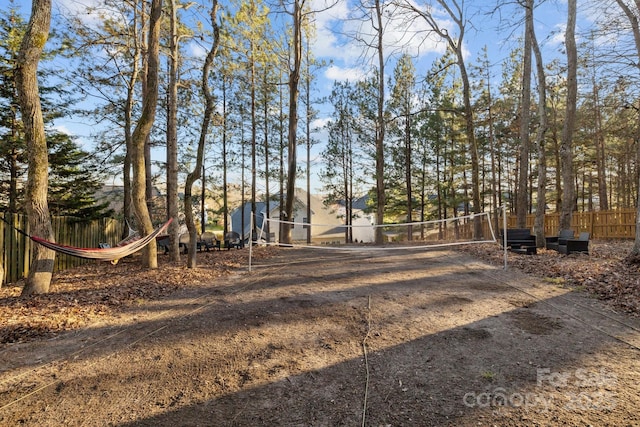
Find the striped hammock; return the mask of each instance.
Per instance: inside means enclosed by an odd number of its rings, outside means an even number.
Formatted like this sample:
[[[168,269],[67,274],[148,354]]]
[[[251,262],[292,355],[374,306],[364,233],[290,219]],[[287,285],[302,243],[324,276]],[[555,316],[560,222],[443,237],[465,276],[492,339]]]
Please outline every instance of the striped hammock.
[[[29,236],[33,241],[57,252],[76,257],[87,259],[92,259],[112,262],[112,264],[116,264],[118,260],[134,253],[141,249],[154,240],[160,234],[166,230],[172,221],[171,217],[167,222],[150,234],[142,238],[132,240],[127,238],[123,244],[114,247],[96,248],[81,248],[59,244],[34,236]]]

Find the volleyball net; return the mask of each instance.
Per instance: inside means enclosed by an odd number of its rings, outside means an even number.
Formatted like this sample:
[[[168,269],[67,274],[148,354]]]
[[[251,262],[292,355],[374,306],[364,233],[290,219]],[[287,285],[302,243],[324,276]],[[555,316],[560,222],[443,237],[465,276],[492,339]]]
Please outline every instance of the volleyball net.
[[[257,227],[256,242],[260,244],[307,248],[372,250],[381,249],[421,249],[469,244],[497,242],[495,227],[495,220],[490,213],[480,213],[443,219],[418,222],[383,224],[379,225],[373,224],[366,218],[359,218],[352,224],[326,224],[286,221],[274,218],[262,218]],[[376,235],[382,238],[382,243],[376,244]]]

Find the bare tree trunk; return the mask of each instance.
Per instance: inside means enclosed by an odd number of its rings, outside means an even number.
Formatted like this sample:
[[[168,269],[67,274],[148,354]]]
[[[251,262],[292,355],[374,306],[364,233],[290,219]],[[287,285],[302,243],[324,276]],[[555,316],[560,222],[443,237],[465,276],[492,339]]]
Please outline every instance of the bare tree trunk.
[[[200,178],[203,161],[205,144],[215,107],[215,99],[209,87],[210,72],[219,44],[219,29],[216,18],[218,6],[217,0],[213,0],[210,12],[210,16],[212,27],[214,32],[212,45],[206,57],[203,67],[201,84],[204,97],[205,97],[205,108],[197,150],[196,163],[192,171],[188,174],[185,185],[185,219],[189,234],[188,258],[187,265],[188,268],[195,268],[197,263],[196,250],[197,246],[196,237],[197,232],[193,216],[192,188],[195,181]]]
[[[132,210],[131,193],[131,163],[132,141],[131,129],[132,121],[131,113],[133,104],[128,102],[125,108],[125,128],[124,130],[126,151],[123,163],[123,214],[125,221],[130,221],[133,216]],[[122,237],[124,239],[128,237],[129,231],[124,226]],[[131,93],[131,102],[133,102],[133,97]]]
[[[636,208],[636,213],[635,236],[634,244],[630,253],[629,258],[634,259],[635,258],[636,262],[640,262],[640,181],[639,186],[636,190],[637,191]],[[640,111],[637,111],[636,132],[637,137],[636,138],[636,158],[640,158]],[[639,47],[639,54],[640,52],[640,43],[637,42],[640,41],[640,37],[638,37],[636,42]]]
[[[26,208],[31,234],[49,240],[53,240],[53,236],[47,200],[48,186],[48,153],[37,78],[37,70],[40,58],[49,34],[51,15],[51,0],[33,0],[31,16],[27,30],[23,38],[18,57],[18,66],[16,72],[16,81],[28,153],[28,178],[26,192]],[[55,252],[35,243],[33,247],[31,265],[22,296],[47,293],[49,289],[54,265]]]
[[[169,257],[172,262],[179,261],[179,225],[177,220],[178,214],[178,173],[177,150],[177,97],[179,58],[177,23],[177,8],[175,0],[170,0],[169,4],[170,14],[170,32],[169,61],[170,65],[169,74],[169,86],[167,90],[167,133],[166,137],[167,141],[166,155],[167,193],[167,211],[168,217],[174,219],[169,227]]]
[[[289,112],[288,135],[288,171],[286,187],[285,216],[287,221],[293,221],[294,212],[293,212],[295,196],[295,186],[297,167],[297,140],[296,136],[298,119],[297,112],[299,89],[299,84],[302,55],[302,6],[300,0],[294,0],[293,21],[293,69],[290,70],[289,83]],[[284,243],[291,243],[291,223],[283,224],[281,240]]]
[[[533,25],[529,29],[531,32],[531,41],[532,47],[536,61],[536,69],[538,80],[538,111],[539,121],[536,136],[536,143],[538,154],[538,177],[536,207],[536,214],[534,224],[534,231],[538,247],[544,247],[545,243],[545,237],[544,226],[546,203],[546,182],[547,178],[546,169],[546,151],[545,138],[548,127],[548,122],[546,104],[546,79],[544,66],[542,56]],[[531,8],[533,8],[533,0],[528,0],[531,4]]]
[[[227,151],[227,89],[226,87],[227,77],[225,74],[222,78],[222,153],[222,159],[223,165],[222,169],[223,179],[223,235],[225,235],[229,232],[228,225],[228,212],[229,214],[228,205],[228,174]]]
[[[386,202],[386,192],[384,176],[384,148],[385,132],[384,109],[385,83],[384,85],[385,74],[384,70],[385,62],[383,47],[384,24],[383,21],[383,7],[380,0],[375,0],[377,31],[377,42],[378,66],[379,70],[378,81],[378,93],[377,99],[378,105],[377,112],[376,135],[376,195],[377,199],[376,218],[376,225],[375,240],[376,244],[383,244],[383,229],[381,226],[384,222],[384,209]]]
[[[306,190],[307,194],[306,207],[306,216],[308,224],[307,229],[307,234],[306,238],[307,244],[311,244],[312,238],[312,229],[311,225],[312,221],[311,196],[311,174],[310,170],[311,166],[311,148],[312,144],[311,137],[311,122],[312,118],[311,97],[311,82],[312,80],[310,66],[311,66],[310,49],[310,37],[306,37],[306,50],[305,55],[306,59],[305,88],[306,113],[305,117],[306,143]],[[268,155],[266,164],[268,165]],[[267,207],[268,205],[268,196],[267,198]]]
[[[640,11],[640,0],[634,0],[635,7],[633,10],[622,0],[616,0],[616,1],[629,20],[631,25],[638,58],[640,59],[640,24],[638,19],[638,14]],[[636,206],[637,211],[636,216],[636,223],[635,240],[629,258],[638,261],[640,258],[640,181],[639,183]],[[640,135],[640,111],[636,111],[638,115],[637,127],[637,131]],[[640,157],[640,144],[637,144],[636,149],[637,150],[636,159]],[[640,60],[637,60],[636,64],[640,72]]]
[[[525,27],[523,61],[522,88],[522,96],[520,104],[520,125],[519,170],[518,187],[516,208],[517,224],[517,228],[525,228],[528,209],[528,188],[529,166],[530,140],[529,135],[531,99],[532,44],[531,40],[533,23],[533,0],[527,0],[524,6],[525,10]]]
[[[147,166],[145,159],[145,147],[154,122],[158,95],[159,40],[161,23],[162,0],[152,0],[149,25],[148,57],[147,61],[146,86],[142,112],[132,136],[132,163],[133,169],[132,192],[132,202],[138,222],[142,229],[142,234],[150,234],[153,230],[153,225],[151,220],[146,198]],[[149,244],[143,250],[142,262],[145,267],[152,269],[157,268],[157,248],[156,244]]]
[[[263,107],[264,133],[265,168],[265,211],[262,224],[267,236],[263,236],[267,242],[270,242],[269,229],[270,224],[268,221],[270,217],[270,173],[271,175],[270,166],[270,146],[269,141],[270,137],[269,128],[269,112],[270,104],[265,93],[265,98]],[[268,75],[267,70],[264,70],[263,84],[266,88],[268,84]]]
[[[464,60],[463,44],[462,44],[464,33],[464,20],[462,14],[462,10],[458,9],[461,14],[457,17],[450,12],[451,17],[456,19],[460,33],[456,44],[450,38],[450,45],[455,49],[458,65],[463,83],[463,92],[465,116],[466,133],[468,148],[471,153],[472,171],[472,184],[473,194],[472,198],[473,204],[473,212],[478,215],[481,211],[479,160],[479,156],[474,123],[473,108],[471,100],[471,88]],[[482,239],[482,229],[479,215],[474,217],[474,239]]]
[[[563,188],[562,207],[559,224],[560,229],[569,229],[571,226],[572,214],[575,209],[575,200],[576,194],[575,187],[575,183],[573,179],[573,157],[572,142],[575,125],[576,115],[577,91],[577,50],[575,38],[576,16],[576,0],[568,0],[568,16],[565,37],[567,56],[567,89],[566,112],[562,134],[562,138],[560,150],[562,173]]]
[[[251,198],[250,202],[251,206],[251,216],[255,218],[256,212],[256,199],[257,177],[257,130],[256,95],[256,61],[254,40],[250,40],[250,84],[251,128]],[[254,229],[252,228],[249,232],[249,238],[251,242],[253,238]],[[242,233],[244,238],[244,224]],[[244,210],[243,212],[243,219],[244,217]]]
[[[406,197],[407,207],[407,222],[412,224],[413,220],[412,212],[413,214],[412,171],[411,167],[413,162],[412,158],[413,154],[411,136],[411,116],[409,113],[404,120],[406,120],[405,127],[405,166],[404,164],[405,172],[405,178],[407,193]],[[413,241],[413,226],[409,224],[407,232],[407,241]],[[410,106],[406,105],[406,111],[410,113]]]
[[[551,136],[553,155],[553,159],[555,174],[554,172],[555,192],[555,212],[560,213],[562,204],[562,181],[561,170],[560,147],[557,128],[559,128],[558,122],[559,102],[557,95],[554,96],[554,91],[551,91],[552,96],[550,106],[552,127],[551,125]]]
[[[149,212],[152,212],[154,207],[153,200],[153,183],[151,170],[152,166],[151,157],[151,139],[149,134],[146,141],[144,148],[145,170],[145,196],[146,202]]]
[[[605,141],[603,134],[602,123],[602,112],[600,104],[600,98],[599,91],[594,70],[592,81],[594,100],[595,126],[597,178],[598,186],[599,206],[599,210],[608,210],[608,195],[606,179],[606,164]]]
[[[279,107],[279,121],[281,124],[279,127],[279,202],[278,206],[279,212],[279,220],[284,222],[286,213],[284,200],[285,182],[284,149],[285,147],[284,138],[284,126],[281,125],[285,122],[283,113],[284,109],[283,101],[284,103],[284,85],[282,81],[282,72],[280,73]],[[282,242],[285,234],[285,224],[280,221],[278,231],[279,241]]]
[[[145,20],[137,14],[144,14],[143,9],[138,12],[137,1],[133,5],[133,10],[134,22],[133,26],[135,33],[133,36],[136,41],[131,62],[132,69],[127,84],[127,95],[124,110],[124,126],[125,148],[126,149],[123,167],[123,213],[125,221],[129,221],[133,218],[132,199],[131,189],[132,187],[132,176],[131,172],[132,166],[131,158],[132,146],[133,113],[135,104],[135,89],[140,73],[140,63],[141,47],[137,40],[144,32],[142,26]],[[127,238],[130,230],[123,228],[122,239]],[[139,21],[141,22],[140,27],[137,26]]]
[[[141,0],[140,5],[141,35],[140,40],[141,64],[140,83],[143,101],[148,98],[147,93],[150,87],[148,83],[149,63],[149,54],[152,49],[150,42],[151,21],[150,16],[152,12],[149,10],[149,26],[147,26],[147,15],[146,10],[149,6],[148,0]],[[145,186],[144,190],[145,194],[145,203],[147,206],[147,212],[151,209],[152,187],[151,164],[150,154],[151,149],[149,135],[147,135],[142,150],[144,161],[144,169],[141,173],[145,175]],[[131,186],[132,198],[131,202],[135,212],[136,203],[133,200],[134,196],[133,194],[135,185],[132,180]],[[139,213],[134,212],[138,219]],[[132,169],[135,169],[132,159]]]

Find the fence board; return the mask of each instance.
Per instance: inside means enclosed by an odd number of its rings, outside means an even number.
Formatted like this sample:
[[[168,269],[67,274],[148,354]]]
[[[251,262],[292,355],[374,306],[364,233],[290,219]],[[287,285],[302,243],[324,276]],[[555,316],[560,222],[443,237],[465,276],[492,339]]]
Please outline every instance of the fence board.
[[[611,211],[579,212],[573,212],[571,228],[576,234],[580,232],[586,231],[590,233],[592,238],[599,239],[635,239],[635,233],[636,209],[622,209]],[[559,213],[550,213],[545,215],[544,228],[544,232],[545,236],[553,236],[558,234],[559,228]],[[517,221],[516,216],[512,215],[507,217],[507,225],[511,228],[516,227]],[[527,216],[526,226],[533,230],[535,215],[533,214]]]
[[[121,240],[124,225],[121,221],[111,218],[104,218],[88,223],[82,223],[72,218],[64,217],[53,217],[52,222],[55,238],[57,242],[76,247],[98,247],[99,243],[106,242],[113,246]],[[623,209],[614,211],[574,212],[572,222],[572,229],[576,232],[589,231],[593,239],[635,239],[636,209]],[[0,223],[0,259],[3,264],[5,272],[4,283],[14,282],[28,275],[32,243],[29,239],[4,223]],[[60,254],[56,254],[54,272],[78,266],[91,261]],[[559,227],[559,213],[550,213],[545,215],[544,235],[549,236],[557,235]],[[7,213],[0,213],[9,224],[28,233],[28,222],[26,216]],[[533,229],[535,215],[527,215],[526,227]],[[507,216],[507,227],[516,227],[516,216]],[[461,227],[462,233],[471,235],[471,227]],[[496,222],[499,228],[503,227],[501,217]],[[489,233],[488,225],[484,225],[483,233]]]

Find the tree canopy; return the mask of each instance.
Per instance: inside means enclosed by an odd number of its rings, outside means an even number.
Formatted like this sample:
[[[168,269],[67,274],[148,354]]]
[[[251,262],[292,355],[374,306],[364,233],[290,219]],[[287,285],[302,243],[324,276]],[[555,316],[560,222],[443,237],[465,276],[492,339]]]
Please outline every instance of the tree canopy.
[[[345,11],[330,2],[314,11],[310,2],[219,2],[220,16],[212,23],[208,17],[210,5],[173,0],[169,2],[97,0],[88,6],[54,15],[58,31],[40,57],[54,65],[39,68],[40,91],[49,143],[51,211],[92,215],[75,204],[87,199],[103,175],[95,174],[98,166],[125,189],[124,217],[136,216],[147,228],[169,216],[179,216],[188,172],[199,166],[190,183],[201,188],[188,195],[201,230],[219,220],[227,231],[229,210],[247,201],[255,212],[256,201],[280,197],[281,216],[291,215],[292,195],[304,179],[333,202],[345,204],[368,193],[378,222],[412,221],[506,208],[523,222],[526,214],[562,210],[566,228],[573,210],[637,208],[640,125],[639,60],[636,37],[638,4],[621,0],[600,2],[583,2],[574,14],[574,1],[563,5],[540,1],[490,3],[449,0],[353,2],[358,6]],[[17,94],[13,72],[26,24],[13,0],[1,13],[0,87],[0,184],[6,209],[20,210],[26,170],[24,123],[17,107]],[[549,16],[548,7],[561,11],[568,31],[538,35],[531,24]],[[84,123],[87,134],[62,136],[55,125],[66,119]],[[206,52],[219,36],[219,57],[203,77]],[[84,186],[72,204],[64,185]],[[317,66],[332,56],[346,66]],[[344,52],[321,50],[330,43],[343,46]],[[169,202],[159,204],[152,196],[157,189]],[[211,126],[201,127],[206,110],[211,113]],[[482,46],[475,34],[481,29],[488,38]],[[498,57],[488,44],[506,46]],[[95,159],[91,169],[83,159]]]

